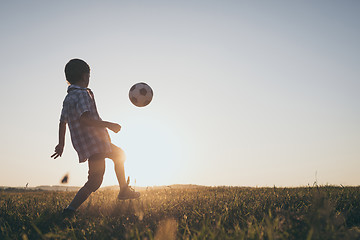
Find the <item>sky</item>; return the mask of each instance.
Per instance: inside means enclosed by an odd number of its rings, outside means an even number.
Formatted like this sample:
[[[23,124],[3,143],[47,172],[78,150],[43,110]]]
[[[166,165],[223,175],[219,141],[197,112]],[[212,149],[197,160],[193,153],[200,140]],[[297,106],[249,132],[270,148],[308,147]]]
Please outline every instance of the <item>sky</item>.
[[[335,1],[331,0],[307,1],[230,1],[197,0],[193,1],[20,1],[1,0],[0,5],[0,104],[1,109],[0,160],[0,186],[20,186],[59,185],[62,177],[68,172],[70,186],[81,186],[87,181],[87,163],[80,164],[67,130],[64,155],[56,160],[50,158],[58,141],[58,125],[63,100],[66,95],[67,85],[64,74],[64,66],[71,58],[81,58],[91,66],[90,87],[94,92],[98,110],[103,120],[120,123],[122,130],[117,134],[110,132],[112,142],[124,150],[127,157],[125,165],[126,175],[131,177],[131,184],[137,186],[180,184],[195,184],[211,186],[303,186],[315,184],[360,185],[360,58],[360,2],[355,0]],[[137,82],[147,82],[154,91],[153,101],[144,108],[135,107],[128,99],[129,88]],[[117,185],[112,160],[106,160],[107,166],[103,186]]]

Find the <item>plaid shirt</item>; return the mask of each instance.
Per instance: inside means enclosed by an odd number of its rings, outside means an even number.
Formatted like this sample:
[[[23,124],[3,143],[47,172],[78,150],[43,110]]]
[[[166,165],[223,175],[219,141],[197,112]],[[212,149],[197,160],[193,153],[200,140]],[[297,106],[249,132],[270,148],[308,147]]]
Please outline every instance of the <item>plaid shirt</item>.
[[[94,154],[111,152],[111,141],[106,128],[86,126],[80,124],[80,118],[83,113],[90,112],[90,118],[97,120],[101,120],[96,107],[94,96],[91,90],[74,85],[70,85],[67,91],[68,93],[64,100],[61,114],[60,121],[68,123],[72,142],[74,148],[77,152],[79,157],[79,162],[85,162],[88,158]]]

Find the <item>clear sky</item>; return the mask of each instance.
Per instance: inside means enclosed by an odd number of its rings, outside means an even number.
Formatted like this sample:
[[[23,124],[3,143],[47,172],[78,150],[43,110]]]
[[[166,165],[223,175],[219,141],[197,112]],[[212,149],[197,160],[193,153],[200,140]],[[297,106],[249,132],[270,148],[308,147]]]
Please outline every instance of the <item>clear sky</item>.
[[[64,66],[72,58],[83,58],[91,67],[90,87],[95,94],[98,109],[102,118],[123,125],[119,134],[110,133],[113,143],[123,148],[127,155],[126,172],[138,186],[177,184],[228,185],[241,186],[302,186],[315,183],[326,184],[360,185],[360,173],[360,2],[355,0],[335,1],[215,1],[209,0],[195,1],[0,1],[0,74],[1,84],[0,185],[19,186],[56,185],[65,173],[70,173],[70,185],[82,186],[87,176],[87,164],[79,164],[67,130],[66,146],[63,157],[54,160],[50,158],[58,139],[58,125],[60,113],[67,86],[64,75]],[[146,82],[154,89],[153,103],[144,108],[137,108],[128,100],[128,90],[136,82]],[[107,168],[103,186],[117,184],[111,161],[107,159]]]

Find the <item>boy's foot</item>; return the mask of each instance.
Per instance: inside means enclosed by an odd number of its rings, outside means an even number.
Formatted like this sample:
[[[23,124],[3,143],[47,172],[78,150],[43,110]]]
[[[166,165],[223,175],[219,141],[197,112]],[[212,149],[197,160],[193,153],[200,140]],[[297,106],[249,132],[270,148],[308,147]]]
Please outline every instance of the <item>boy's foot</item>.
[[[65,218],[70,218],[74,216],[75,214],[75,210],[72,210],[68,208],[65,208],[62,213],[62,216]]]
[[[128,187],[124,189],[126,190],[121,189],[118,195],[118,199],[120,200],[135,199],[140,197],[140,193],[135,191],[134,189],[129,186],[126,186]]]

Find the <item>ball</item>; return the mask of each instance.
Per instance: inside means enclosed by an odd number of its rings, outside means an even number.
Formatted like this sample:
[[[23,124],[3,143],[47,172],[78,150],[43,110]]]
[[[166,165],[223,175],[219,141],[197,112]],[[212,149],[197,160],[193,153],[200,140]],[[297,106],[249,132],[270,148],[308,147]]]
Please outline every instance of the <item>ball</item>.
[[[136,106],[138,107],[142,107],[146,106],[152,101],[153,95],[153,91],[149,85],[145,83],[141,82],[139,83],[137,83],[132,86],[129,91],[129,98],[132,103]]]

